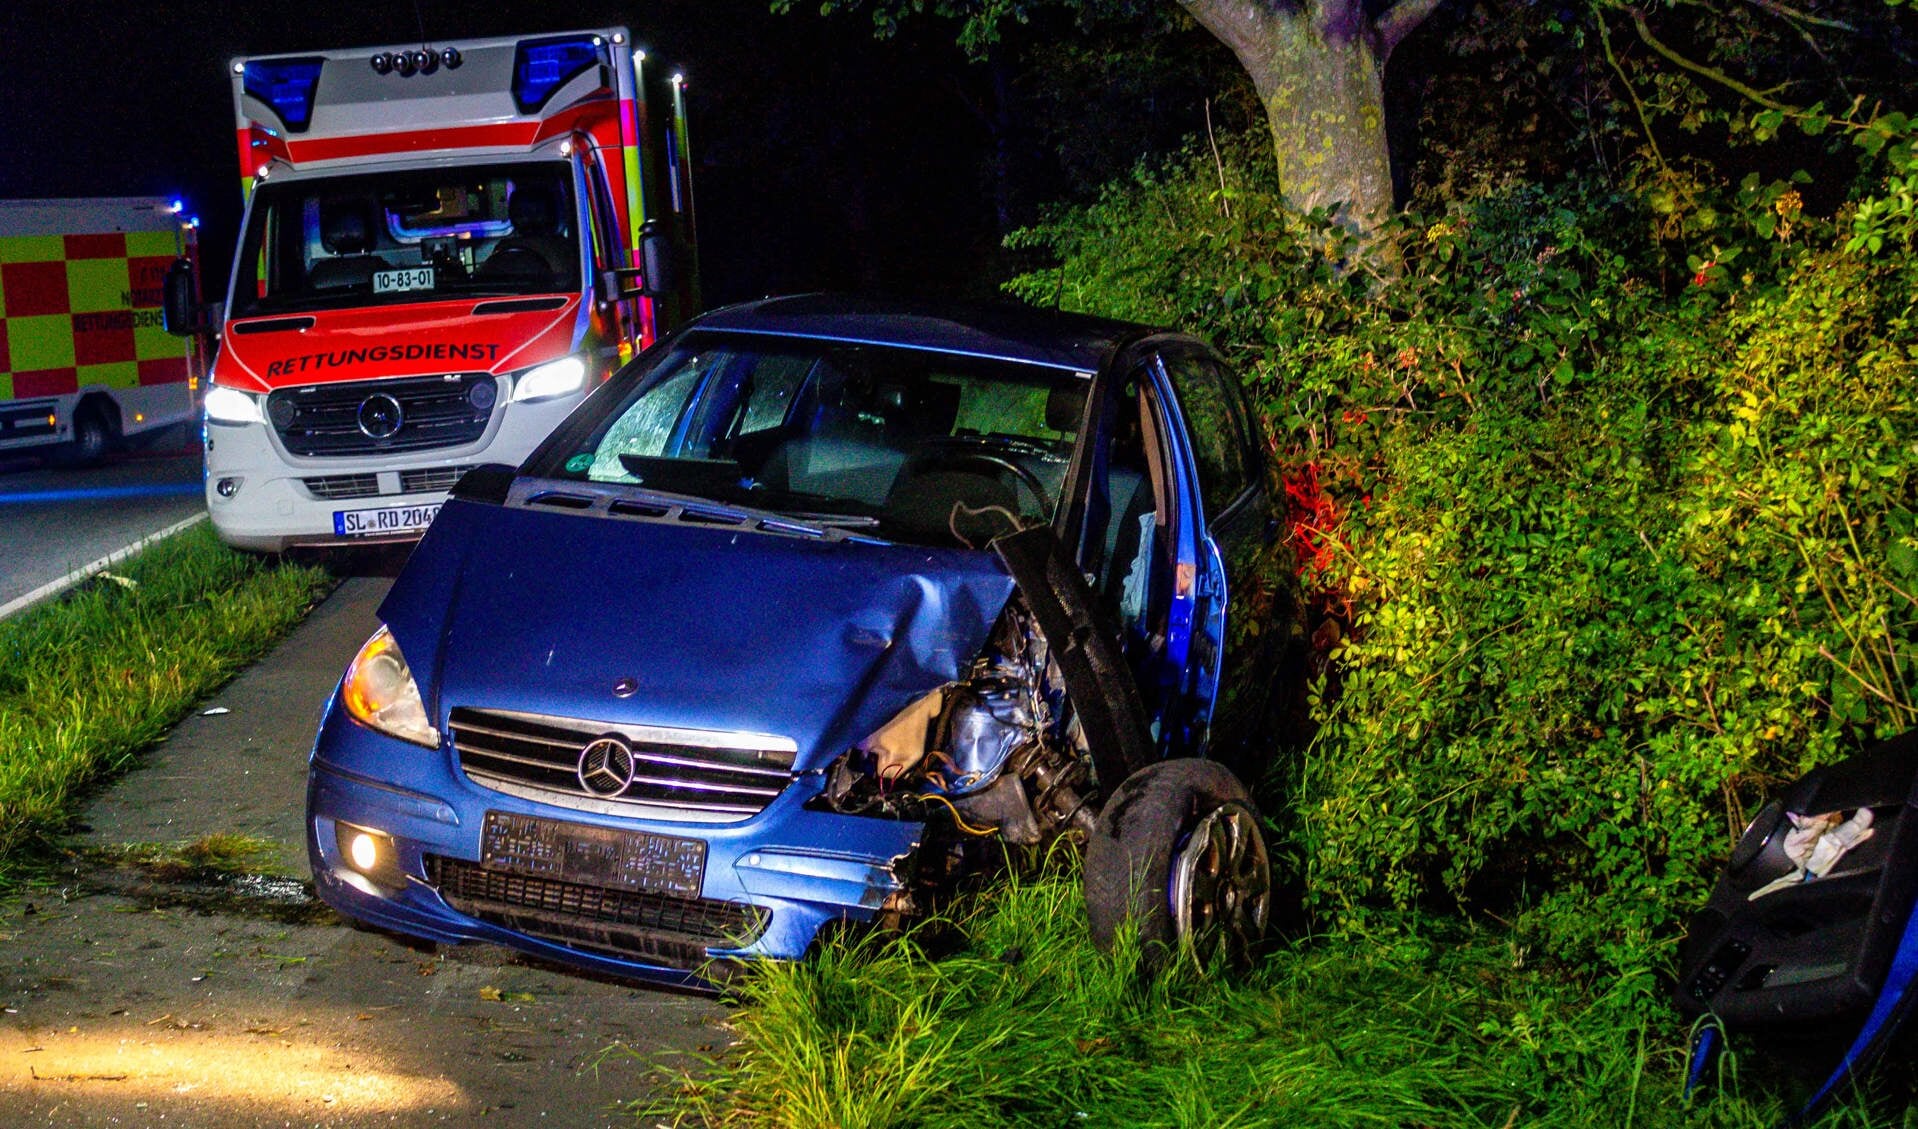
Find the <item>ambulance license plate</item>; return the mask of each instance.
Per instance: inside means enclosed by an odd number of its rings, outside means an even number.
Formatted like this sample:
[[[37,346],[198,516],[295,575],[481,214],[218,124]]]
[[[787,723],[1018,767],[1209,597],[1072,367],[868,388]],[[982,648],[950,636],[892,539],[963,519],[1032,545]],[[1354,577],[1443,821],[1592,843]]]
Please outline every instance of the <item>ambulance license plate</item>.
[[[378,294],[434,289],[435,284],[435,270],[431,267],[421,267],[395,270],[376,271],[373,275],[373,293]]]
[[[409,532],[423,530],[430,524],[440,507],[438,503],[433,504],[344,511],[334,511],[333,519],[336,536],[349,537]]]

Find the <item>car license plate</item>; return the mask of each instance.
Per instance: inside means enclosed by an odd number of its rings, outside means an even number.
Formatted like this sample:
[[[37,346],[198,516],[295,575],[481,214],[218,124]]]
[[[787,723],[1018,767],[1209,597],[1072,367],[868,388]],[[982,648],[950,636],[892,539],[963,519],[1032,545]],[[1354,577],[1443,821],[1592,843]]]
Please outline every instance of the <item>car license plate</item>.
[[[334,529],[337,536],[349,537],[408,532],[423,530],[430,524],[440,508],[440,503],[433,504],[333,512]]]
[[[490,811],[483,825],[481,861],[484,866],[576,883],[697,898],[701,892],[707,852],[706,842],[637,831],[624,831]]]
[[[392,293],[420,290],[432,290],[435,285],[435,272],[433,267],[420,267],[394,270],[375,271],[373,275],[373,290],[375,294]]]

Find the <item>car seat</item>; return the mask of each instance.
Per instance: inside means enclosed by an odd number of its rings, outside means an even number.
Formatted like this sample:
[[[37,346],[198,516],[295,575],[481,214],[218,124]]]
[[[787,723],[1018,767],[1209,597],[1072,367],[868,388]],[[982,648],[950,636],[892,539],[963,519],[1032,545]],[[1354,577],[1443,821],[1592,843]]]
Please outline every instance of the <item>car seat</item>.
[[[308,269],[308,285],[317,291],[371,286],[373,271],[389,266],[384,260],[371,252],[378,239],[373,207],[366,200],[331,200],[322,203],[320,211],[321,244],[335,257],[315,261]]]
[[[578,263],[577,248],[561,234],[558,199],[549,185],[531,182],[515,184],[508,202],[508,213],[514,232],[498,243],[476,272],[481,279],[560,279],[571,275]]]

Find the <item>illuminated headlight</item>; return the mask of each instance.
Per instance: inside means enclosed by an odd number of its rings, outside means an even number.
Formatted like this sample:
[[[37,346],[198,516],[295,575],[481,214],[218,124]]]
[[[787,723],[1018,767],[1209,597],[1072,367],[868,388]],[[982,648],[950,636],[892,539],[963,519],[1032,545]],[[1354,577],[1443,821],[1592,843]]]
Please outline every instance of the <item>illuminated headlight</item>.
[[[515,380],[512,402],[526,402],[548,399],[577,392],[585,385],[586,367],[584,361],[576,356],[570,356],[528,369]]]
[[[364,645],[348,667],[340,691],[342,704],[353,718],[371,728],[406,741],[437,749],[441,735],[428,721],[418,687],[396,641],[384,625]]]
[[[259,397],[224,386],[216,385],[209,389],[204,401],[204,408],[207,419],[211,422],[234,425],[264,422]]]

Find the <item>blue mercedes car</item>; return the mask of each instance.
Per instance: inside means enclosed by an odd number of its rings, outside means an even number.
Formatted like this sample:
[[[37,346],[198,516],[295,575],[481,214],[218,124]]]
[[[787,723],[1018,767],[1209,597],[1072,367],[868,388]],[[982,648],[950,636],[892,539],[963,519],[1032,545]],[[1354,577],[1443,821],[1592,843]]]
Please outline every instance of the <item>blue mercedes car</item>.
[[[1149,943],[1250,946],[1264,930],[1274,895],[1263,827],[1242,783],[1300,734],[1305,636],[1262,435],[1235,376],[1202,341],[1131,325],[1034,311],[938,309],[809,295],[731,307],[699,318],[632,361],[580,406],[521,467],[477,467],[454,489],[379,610],[383,626],[356,655],[327,706],[310,763],[307,822],[312,869],[322,898],[359,922],[436,942],[483,940],[619,976],[692,984],[730,958],[801,958],[828,924],[909,921],[965,874],[1004,865],[1065,837],[1085,844],[1089,925],[1103,944],[1129,919]]]

